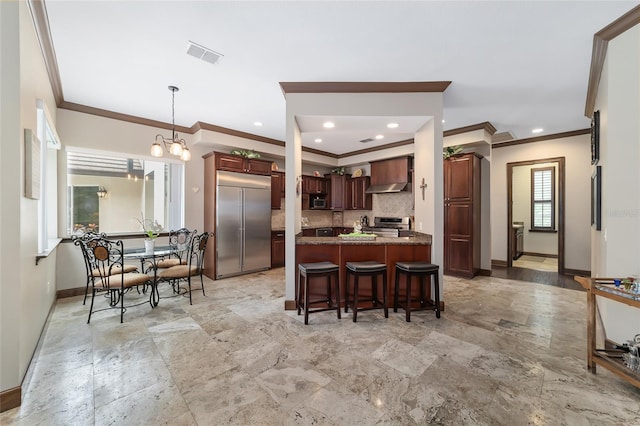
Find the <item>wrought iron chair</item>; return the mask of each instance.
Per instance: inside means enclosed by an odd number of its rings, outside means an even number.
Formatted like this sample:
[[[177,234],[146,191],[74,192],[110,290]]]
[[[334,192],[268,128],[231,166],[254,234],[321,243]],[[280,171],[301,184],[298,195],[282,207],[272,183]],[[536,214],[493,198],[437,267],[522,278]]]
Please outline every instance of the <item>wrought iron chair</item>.
[[[189,244],[193,235],[196,235],[197,231],[195,230],[191,231],[186,228],[182,228],[177,230],[171,230],[169,233],[169,244],[172,254],[169,258],[161,260],[157,262],[156,268],[160,269],[164,269],[180,265],[186,265],[188,262],[187,256],[189,251]]]
[[[106,238],[106,234],[89,231],[81,235],[76,235],[72,236],[73,245],[80,246],[85,266],[86,280],[85,293],[83,301],[83,305],[85,305],[90,285],[93,281],[95,277],[99,275],[98,270],[92,270],[92,268],[89,261],[87,249],[87,245],[92,240],[99,238]],[[138,272],[138,267],[131,265],[124,265],[123,269],[114,268],[113,273],[120,273]]]
[[[116,273],[124,269],[124,252],[122,240],[111,240],[103,236],[88,240],[85,247],[89,266],[92,273],[92,297],[87,324],[91,321],[96,294],[107,293],[109,300],[109,307],[96,310],[97,311],[114,308],[120,310],[121,324],[126,310],[124,303],[125,294],[132,288],[142,285],[150,285],[151,289],[149,302],[152,308],[154,307],[154,283],[152,277],[142,273]],[[146,302],[142,302],[130,306],[140,305]]]
[[[189,246],[186,265],[179,265],[171,267],[160,272],[158,276],[158,282],[164,281],[171,282],[174,287],[174,291],[179,292],[179,280],[187,281],[190,304],[192,304],[191,285],[191,277],[200,276],[202,292],[206,296],[202,277],[204,269],[204,256],[207,245],[208,239],[211,234],[207,232],[198,235],[194,233]]]

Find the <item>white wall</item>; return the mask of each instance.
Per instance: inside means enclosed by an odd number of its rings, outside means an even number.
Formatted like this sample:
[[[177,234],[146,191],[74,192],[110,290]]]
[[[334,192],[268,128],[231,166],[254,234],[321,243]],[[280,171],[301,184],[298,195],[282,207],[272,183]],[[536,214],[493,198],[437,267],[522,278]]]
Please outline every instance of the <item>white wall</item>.
[[[2,96],[2,106],[0,114],[1,126],[0,183],[2,196],[0,210],[0,294],[1,304],[0,321],[1,325],[0,344],[0,392],[19,386],[24,377],[55,296],[55,276],[56,250],[36,266],[35,260],[38,249],[38,201],[24,198],[24,162],[23,133],[25,128],[37,130],[36,99],[42,99],[55,120],[55,103],[27,4],[23,2],[0,2],[0,53],[2,71],[0,81]]]
[[[506,171],[507,163],[558,157],[565,157],[565,218],[565,268],[584,271],[590,270],[590,196],[590,180],[591,174],[590,157],[590,135],[579,135],[570,137],[517,145],[493,149],[491,157],[491,201],[492,259],[507,262],[507,192]]]
[[[513,197],[512,211],[513,215],[512,218],[514,222],[523,222],[524,226],[524,235],[523,233],[524,245],[524,252],[554,255],[558,254],[558,233],[536,232],[529,232],[532,226],[531,219],[531,170],[535,168],[540,168],[553,167],[555,179],[555,226],[557,231],[558,225],[558,189],[559,179],[557,163],[539,163],[541,164],[517,166],[513,167],[512,185]]]
[[[602,166],[602,230],[591,233],[593,247],[592,266],[592,277],[609,277],[640,276],[640,179],[640,110],[640,24],[636,26],[610,41],[596,99],[595,110],[600,110],[600,159],[598,165]],[[608,338],[620,343],[630,339],[640,330],[640,310],[600,298],[598,304]]]

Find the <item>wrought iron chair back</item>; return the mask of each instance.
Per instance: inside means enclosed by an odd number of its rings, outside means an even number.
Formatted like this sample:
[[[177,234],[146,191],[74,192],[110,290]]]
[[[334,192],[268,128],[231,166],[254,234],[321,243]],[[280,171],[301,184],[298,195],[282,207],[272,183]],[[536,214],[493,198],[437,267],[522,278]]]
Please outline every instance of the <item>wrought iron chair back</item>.
[[[154,292],[154,285],[152,277],[141,273],[121,273],[125,270],[123,240],[110,240],[104,236],[88,239],[85,247],[89,266],[92,276],[92,297],[89,315],[87,323],[91,321],[96,294],[107,292],[109,299],[109,307],[103,309],[115,308],[120,309],[120,318],[123,323],[123,315],[126,310],[124,303],[125,294],[133,287],[141,285],[151,285],[149,304],[154,307],[152,296]]]
[[[160,280],[171,282],[175,291],[179,293],[179,281],[183,280],[187,281],[190,304],[192,304],[191,279],[192,276],[200,276],[201,286],[204,295],[206,295],[203,283],[203,279],[202,275],[204,270],[204,256],[210,234],[211,233],[206,232],[199,234],[193,233],[189,246],[187,265],[182,265],[174,266],[160,273]]]
[[[92,271],[89,260],[86,246],[88,241],[92,240],[97,238],[106,237],[106,233],[98,233],[89,231],[83,234],[72,236],[72,240],[75,245],[80,247],[82,254],[85,267],[86,279],[85,293],[83,301],[83,305],[85,304],[89,289],[89,287],[93,280],[93,276]]]
[[[171,230],[169,233],[169,246],[172,252],[170,257],[159,261],[156,266],[156,267],[161,269],[179,265],[183,265],[187,264],[190,245],[192,238],[198,232],[195,230],[191,231],[186,228],[181,228],[177,230]]]

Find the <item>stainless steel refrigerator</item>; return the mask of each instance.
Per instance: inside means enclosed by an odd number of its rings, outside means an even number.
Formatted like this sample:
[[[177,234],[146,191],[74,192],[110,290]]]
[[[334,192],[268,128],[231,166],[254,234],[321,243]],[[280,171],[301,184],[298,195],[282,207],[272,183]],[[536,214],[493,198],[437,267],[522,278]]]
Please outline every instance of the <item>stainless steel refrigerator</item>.
[[[269,269],[271,260],[271,176],[255,175],[222,171],[217,171],[216,203],[216,279]]]

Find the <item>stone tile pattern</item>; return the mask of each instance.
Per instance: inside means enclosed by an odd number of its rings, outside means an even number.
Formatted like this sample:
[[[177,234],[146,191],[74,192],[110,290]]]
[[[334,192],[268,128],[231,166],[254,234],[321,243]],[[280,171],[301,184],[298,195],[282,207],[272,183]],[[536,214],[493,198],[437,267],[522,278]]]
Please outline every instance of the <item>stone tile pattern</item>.
[[[584,292],[483,276],[470,280],[445,277],[444,294],[446,309],[439,321],[432,312],[413,312],[411,324],[404,321],[404,312],[392,313],[386,321],[380,311],[365,311],[354,325],[348,313],[339,321],[332,312],[312,314],[308,327],[294,311],[284,311],[284,269],[280,269],[217,281],[205,280],[207,297],[195,288],[192,307],[185,296],[172,297],[167,284],[162,286],[160,305],[152,310],[147,304],[130,308],[125,315],[125,323],[120,325],[116,311],[98,312],[87,326],[87,308],[79,297],[58,300],[51,318],[27,389],[23,389],[23,406],[0,414],[1,425],[164,425],[212,425],[216,424],[261,425],[400,425],[423,424],[454,425],[596,425],[640,424],[640,390],[602,369],[594,376],[585,369],[586,323],[586,297]]]

